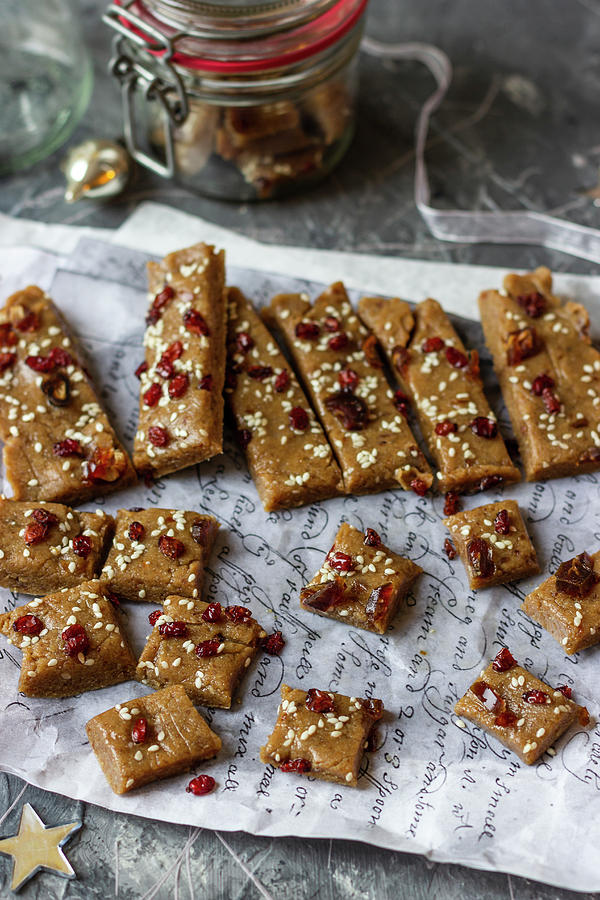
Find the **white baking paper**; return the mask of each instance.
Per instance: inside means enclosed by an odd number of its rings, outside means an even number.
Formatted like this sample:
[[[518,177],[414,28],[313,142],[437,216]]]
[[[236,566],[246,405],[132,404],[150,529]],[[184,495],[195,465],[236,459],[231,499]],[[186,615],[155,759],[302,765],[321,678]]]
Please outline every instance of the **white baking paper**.
[[[267,630],[282,629],[287,643],[281,658],[259,655],[249,670],[234,710],[203,711],[224,742],[220,757],[199,767],[217,779],[218,791],[201,799],[185,793],[185,775],[119,798],[110,792],[86,740],[84,722],[111,706],[147,692],[134,682],[64,700],[33,700],[17,694],[20,653],[3,643],[0,658],[0,767],[44,788],[113,809],[156,819],[224,830],[245,830],[258,834],[348,838],[480,868],[505,871],[588,892],[600,888],[597,848],[600,835],[600,727],[575,728],[556,744],[557,755],[529,768],[475,727],[458,728],[451,708],[490,657],[506,643],[521,663],[552,685],[571,683],[576,699],[598,715],[598,651],[593,648],[569,659],[553,640],[518,610],[522,598],[543,576],[477,593],[470,592],[459,560],[449,562],[443,553],[442,498],[422,498],[400,491],[328,501],[293,511],[265,515],[239,451],[228,434],[224,456],[148,487],[142,485],[96,503],[113,512],[118,506],[145,505],[183,507],[214,514],[222,525],[207,575],[204,598],[248,606]],[[31,281],[31,265],[50,275],[48,287],[81,339],[110,415],[129,446],[135,431],[138,385],[133,372],[140,358],[145,302],[144,253],[85,239],[67,259],[0,251],[3,282]],[[358,790],[278,773],[259,762],[258,750],[274,726],[281,681],[306,689],[316,687],[383,699],[387,712],[380,731],[380,751],[365,758]],[[419,563],[426,570],[387,635],[378,637],[299,610],[298,591],[320,566],[344,519],[359,528],[375,527],[389,547]],[[519,501],[545,576],[575,552],[600,547],[599,480],[595,475],[512,487],[505,494]],[[292,277],[229,267],[229,277],[260,304],[274,292],[321,287]],[[126,630],[138,652],[149,629],[146,618],[153,606],[124,604]],[[467,341],[483,350],[479,325],[465,320],[458,323]],[[396,263],[397,292],[416,301],[424,296],[404,289],[399,259]],[[502,490],[467,499],[466,507],[503,497]],[[2,590],[0,607],[7,609],[24,600]],[[327,272],[330,281],[346,275],[343,267]],[[363,260],[364,290],[374,289]],[[505,423],[497,392],[491,390],[492,401]],[[479,288],[500,284],[499,271],[492,282],[482,278]],[[459,293],[447,267],[448,289]],[[488,379],[490,363],[483,351],[483,371]]]

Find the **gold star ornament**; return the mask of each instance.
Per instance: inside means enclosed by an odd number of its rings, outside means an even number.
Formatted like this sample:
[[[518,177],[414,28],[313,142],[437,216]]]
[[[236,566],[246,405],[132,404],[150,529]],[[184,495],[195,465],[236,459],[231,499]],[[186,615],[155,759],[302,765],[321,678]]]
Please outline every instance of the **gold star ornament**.
[[[67,878],[76,877],[73,869],[61,848],[81,826],[81,821],[52,827],[47,827],[29,803],[24,803],[22,810],[18,833],[11,837],[0,839],[0,853],[13,856],[13,872],[11,890],[17,891],[42,868]]]

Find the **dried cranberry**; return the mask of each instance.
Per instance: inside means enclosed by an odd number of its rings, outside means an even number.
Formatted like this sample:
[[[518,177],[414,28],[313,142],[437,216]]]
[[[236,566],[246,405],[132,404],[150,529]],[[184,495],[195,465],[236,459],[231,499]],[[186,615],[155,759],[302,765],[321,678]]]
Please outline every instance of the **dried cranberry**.
[[[13,624],[13,629],[22,634],[30,636],[38,636],[44,628],[44,624],[39,618],[32,614],[26,614],[15,620]]]
[[[406,348],[396,344],[392,351],[392,361],[397,371],[402,372],[403,370],[408,364],[410,356],[410,351]]]
[[[381,536],[372,528],[366,528],[363,541],[365,545],[378,548],[382,545]]]
[[[78,556],[84,559],[88,557],[92,550],[92,542],[89,536],[81,534],[73,537],[73,552]]]
[[[205,795],[210,793],[214,790],[216,783],[214,777],[207,775],[199,775],[192,779],[186,788],[186,792],[199,796]]]
[[[467,357],[463,352],[458,350],[454,347],[451,346],[446,348],[445,355],[449,364],[455,368],[461,369],[466,367],[469,361]]]
[[[452,542],[449,538],[445,538],[443,549],[449,560],[453,559],[457,556],[457,552]]]
[[[175,291],[170,285],[166,285],[155,297],[146,318],[146,323],[149,325],[155,324],[160,319],[162,311],[164,308],[175,295]]]
[[[249,366],[246,370],[249,377],[253,379],[262,381],[269,377],[273,374],[273,370],[271,366],[253,365],[255,366]]]
[[[313,340],[319,337],[320,331],[319,324],[312,322],[299,322],[295,328],[295,333],[296,337],[302,340]]]
[[[276,631],[265,637],[260,639],[259,644],[264,651],[271,655],[280,655],[280,654],[286,644],[281,631]]]
[[[290,381],[290,377],[288,371],[284,369],[277,375],[274,381],[273,386],[274,390],[279,393],[284,392],[288,388]]]
[[[309,426],[309,418],[307,412],[301,407],[293,407],[289,412],[289,420],[291,428],[298,431],[305,431]]]
[[[50,372],[54,367],[53,361],[51,360],[50,356],[33,356],[26,356],[25,362],[31,369],[37,372],[44,373]]]
[[[560,412],[561,407],[561,403],[559,399],[549,388],[545,388],[542,392],[542,398],[545,409],[550,414],[555,414]]]
[[[325,318],[323,325],[324,329],[330,333],[339,331],[341,325],[340,321],[335,317],[330,315]]]
[[[335,606],[342,604],[346,602],[346,597],[345,586],[341,578],[337,578],[333,581],[328,581],[314,588],[303,588],[300,595],[302,604],[311,609],[324,612]]]
[[[526,359],[535,356],[541,349],[542,344],[534,327],[527,327],[510,333],[508,337],[507,352],[507,364],[510,366],[518,365]]]
[[[445,495],[443,511],[445,516],[451,516],[460,510],[460,502],[459,495],[454,491],[448,491]]]
[[[55,367],[66,367],[73,364],[73,360],[70,354],[62,348],[54,347],[50,352],[49,356]]]
[[[494,520],[494,529],[496,533],[504,535],[509,534],[510,530],[510,520],[508,511],[505,509],[501,509],[496,516]]]
[[[30,311],[19,321],[15,323],[15,327],[22,332],[33,332],[39,329],[40,325],[40,319],[36,312]]]
[[[154,626],[159,618],[164,614],[163,610],[159,609],[149,614],[148,619],[149,623]]]
[[[170,437],[168,431],[162,426],[151,426],[148,431],[148,439],[153,446],[160,447],[164,447],[168,445],[170,441]]]
[[[361,348],[366,358],[368,365],[374,368],[382,368],[383,364],[377,348],[377,341],[374,334],[369,334],[364,340]]]
[[[190,308],[185,313],[183,317],[183,322],[186,329],[192,333],[202,336],[210,336],[210,330],[204,318],[197,310]]]
[[[538,292],[530,292],[532,293],[516,296],[516,301],[525,311],[531,318],[539,318],[545,311],[547,306],[547,302],[544,296]]]
[[[189,377],[187,373],[178,373],[169,381],[168,388],[168,394],[171,399],[177,399],[183,396],[186,392],[189,386]]]
[[[206,546],[208,536],[211,530],[211,524],[209,520],[205,518],[204,519],[198,518],[192,524],[190,529],[191,537],[197,544]]]
[[[306,708],[315,713],[333,713],[335,709],[334,699],[326,692],[315,688],[311,688],[307,692],[305,703]]]
[[[338,351],[342,350],[348,346],[349,340],[347,335],[345,332],[341,332],[333,336],[329,339],[328,344],[329,349],[333,351]]]
[[[435,429],[435,434],[442,436],[446,436],[451,433],[455,433],[458,429],[457,424],[447,419],[443,421],[436,424]]]
[[[543,391],[546,389],[552,389],[555,385],[555,380],[550,376],[548,374],[542,373],[533,380],[531,387],[531,392],[537,396],[541,396]]]
[[[498,715],[494,720],[494,724],[500,727],[509,727],[515,725],[518,720],[516,715],[510,710],[505,710]]]
[[[53,455],[60,457],[66,457],[75,456],[82,457],[84,454],[80,442],[77,440],[68,438],[53,445]]]
[[[252,612],[248,608],[238,605],[233,605],[231,606],[225,607],[224,611],[226,616],[233,622],[236,624],[246,624],[252,621]]]
[[[482,538],[474,538],[467,543],[467,556],[476,576],[483,578],[489,578],[495,573],[495,565],[493,561],[490,548],[486,540]]]
[[[148,370],[148,365],[147,361],[144,361],[139,364],[134,373],[137,378],[141,379],[142,374]]]
[[[561,685],[557,686],[556,690],[560,691],[567,699],[571,699],[572,697],[572,690],[569,686],[565,685]]]
[[[600,461],[600,447],[593,446],[588,448],[580,454],[579,458],[579,462],[582,463],[591,462],[595,463]]]
[[[84,655],[89,648],[90,643],[84,628],[79,624],[73,624],[64,629],[61,636],[64,643],[64,650],[68,656],[73,657],[81,653]]]
[[[166,557],[172,559],[177,559],[183,554],[185,549],[183,543],[176,538],[165,535],[160,535],[158,542],[158,547],[161,553]]]
[[[245,354],[249,352],[255,345],[254,340],[250,334],[246,332],[239,332],[236,336],[236,347],[239,352]]]
[[[498,430],[497,422],[489,418],[482,416],[478,416],[474,418],[470,424],[471,429],[475,435],[483,438],[490,439],[496,437]]]
[[[377,721],[383,717],[383,704],[381,700],[373,698],[366,698],[361,701],[362,707],[373,721]]]
[[[370,621],[375,622],[385,619],[388,614],[389,608],[394,595],[394,586],[390,583],[386,583],[373,589],[365,606],[365,614]]]
[[[214,623],[222,621],[223,617],[223,610],[221,604],[218,602],[214,602],[209,604],[203,612],[201,617],[204,621]]]
[[[523,699],[527,702],[531,704],[535,704],[539,705],[549,703],[549,698],[548,694],[541,690],[533,689],[526,691],[523,695]]]
[[[491,712],[498,714],[502,713],[506,708],[506,703],[486,681],[477,681],[472,685],[470,689],[478,698],[486,709]]]
[[[222,636],[218,635],[217,637],[205,640],[196,645],[195,650],[196,655],[200,658],[214,657],[214,656],[218,655],[219,649],[222,643]]]
[[[0,355],[0,373],[4,373],[8,369],[13,367],[17,359],[17,355],[12,352],[2,352]]]
[[[434,336],[426,339],[423,343],[421,347],[422,352],[425,353],[439,352],[445,346],[445,342],[438,336]]]
[[[507,647],[503,647],[497,654],[492,663],[492,668],[498,672],[505,672],[517,665],[517,662],[509,651]]]
[[[139,542],[143,537],[145,532],[145,528],[143,524],[138,521],[134,521],[130,523],[128,530],[128,536],[132,541]]]
[[[584,597],[589,593],[598,580],[594,572],[594,562],[588,553],[584,552],[575,557],[562,563],[556,573],[556,587],[558,591],[573,597]]]
[[[351,556],[340,551],[331,552],[331,550],[326,559],[326,561],[330,567],[339,573],[346,573],[352,571],[354,568],[354,562]]]
[[[147,720],[143,717],[138,717],[133,723],[131,733],[131,739],[134,744],[144,744],[147,738],[148,726]]]
[[[408,418],[410,406],[410,399],[404,392],[399,389],[394,392],[393,401],[396,408],[401,414]]]
[[[243,450],[245,450],[249,444],[252,438],[252,432],[248,429],[241,429],[237,431],[237,438],[240,445]]]
[[[0,346],[13,346],[18,342],[18,337],[15,333],[11,324],[9,323],[2,323],[0,326]]]
[[[150,387],[143,393],[143,402],[145,406],[152,407],[156,406],[162,395],[162,387],[159,383],[155,382],[150,385]]]
[[[280,768],[281,771],[286,772],[305,773],[311,771],[311,762],[304,758],[298,758],[281,763]]]
[[[156,366],[156,370],[159,375],[166,379],[171,378],[175,373],[174,362],[181,357],[183,350],[183,345],[181,341],[177,340],[170,345],[162,354],[160,359]]]
[[[175,620],[177,621],[166,621],[159,624],[159,632],[162,636],[178,638],[187,636],[188,630],[186,622]]]
[[[346,390],[342,390],[325,398],[325,406],[340,422],[345,430],[350,431],[360,431],[365,427],[368,421],[368,407],[362,398],[350,393]]]
[[[342,391],[349,391],[351,392],[355,390],[359,382],[359,375],[352,369],[347,368],[341,370],[338,374],[338,382]]]
[[[48,526],[37,522],[33,522],[28,524],[24,532],[24,541],[28,546],[35,545],[45,540],[48,530]]]
[[[415,478],[410,481],[410,487],[417,495],[422,497],[426,494],[428,489],[428,485],[422,480],[418,478]]]
[[[490,475],[485,477],[480,481],[479,486],[479,491],[484,491],[499,484],[503,482],[503,477],[499,475]]]
[[[58,523],[58,517],[54,514],[43,508],[35,508],[31,514],[33,519],[40,524],[50,526]]]

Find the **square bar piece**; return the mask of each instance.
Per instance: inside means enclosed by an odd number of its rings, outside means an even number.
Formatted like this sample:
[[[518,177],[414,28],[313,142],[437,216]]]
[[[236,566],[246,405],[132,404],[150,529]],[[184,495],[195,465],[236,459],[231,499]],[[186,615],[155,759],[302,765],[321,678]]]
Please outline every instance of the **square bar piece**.
[[[183,613],[176,614],[180,598],[174,596],[166,599],[165,607],[173,611],[173,615],[164,614],[158,617],[139,660],[136,675],[138,680],[155,688],[170,684],[182,684],[194,703],[211,707],[230,708],[236,688],[255,655],[257,644],[266,634],[247,609],[239,606],[223,608],[218,603],[197,605],[197,611],[201,613],[200,622],[183,621]]]
[[[397,610],[400,601],[412,587],[417,578],[423,570],[410,560],[396,554],[383,545],[375,529],[367,528],[364,534],[348,524],[343,522],[322,567],[315,576],[300,592],[300,606],[308,611],[358,627],[381,634],[385,633]]]
[[[383,372],[383,364],[377,350],[375,337],[368,332],[354,312],[343,284],[339,282],[332,285],[311,305],[305,294],[277,295],[263,312],[263,319],[283,334],[302,382],[322,423],[341,468],[346,492],[358,494],[370,493],[398,487],[423,495],[432,484],[433,476],[403,415],[394,406],[393,396]]]
[[[600,642],[600,551],[590,555],[586,551],[562,563],[555,574],[551,576],[525,598],[521,608],[559,642],[565,653],[571,654]]]
[[[385,351],[390,366],[397,376],[412,405],[430,452],[438,467],[436,485],[440,491],[473,492],[501,482],[515,482],[520,480],[520,473],[510,459],[493,412],[485,395],[479,372],[479,358],[476,350],[468,352],[438,301],[428,299],[416,305],[412,313],[407,303],[397,298],[387,300],[376,297],[363,297],[359,303],[359,312],[363,320],[374,333]]]
[[[120,630],[120,621],[106,586],[96,579],[77,586],[32,601],[0,616],[0,630],[9,641],[24,652],[18,689],[28,697],[69,697],[85,691],[99,689],[134,678],[136,661],[125,637]]]
[[[149,292],[152,299],[146,320],[147,327],[144,339],[145,361],[139,369],[140,383],[139,425],[135,436],[133,459],[138,471],[158,476],[179,470],[222,453],[223,412],[223,390],[225,371],[226,305],[224,266],[225,253],[203,243],[167,255],[161,263],[148,263]]]
[[[443,520],[465,567],[471,588],[474,589],[509,583],[540,572],[535,550],[528,534],[517,503],[513,500],[505,500],[455,514]]]
[[[234,418],[239,440],[246,453],[247,462],[263,505],[266,511],[299,506],[344,493],[341,473],[325,435],[293,373],[252,305],[238,289],[229,288],[228,360],[229,372],[226,400]]]
[[[38,500],[77,503],[101,494],[128,486],[137,479],[131,461],[118,439],[101,405],[79,350],[60,313],[48,296],[38,287],[31,286],[10,296],[0,313],[0,437],[4,443],[3,456],[6,474],[16,500]]]
[[[528,765],[534,764],[568,728],[578,721],[581,726],[589,723],[588,710],[570,699],[571,688],[564,686],[560,690],[550,687],[517,664],[507,648],[503,648],[453,708],[456,713],[487,731],[520,757]]]
[[[77,511],[61,504],[45,503],[41,506],[27,502],[0,499],[0,586],[16,592],[41,595],[51,593],[97,577],[114,532],[114,519],[100,510],[95,513]]]
[[[161,604],[169,592],[188,598],[191,603],[200,596],[206,567],[219,525],[213,517],[190,511],[154,508],[138,510],[118,510],[116,517],[115,538],[101,575],[115,593],[128,600]]]
[[[91,747],[110,786],[116,794],[122,794],[154,781],[186,772],[198,763],[216,756],[222,746],[221,740],[196,710],[181,686],[173,685],[157,692],[116,706],[87,721],[86,730]]]
[[[547,268],[541,267],[526,275],[508,275],[504,280],[504,291],[485,290],[479,297],[480,314],[486,342],[492,354],[495,369],[519,445],[527,481],[575,475],[600,469],[600,353],[590,344],[588,312],[580,305],[572,302],[563,303],[552,292],[552,276]]]
[[[307,692],[282,684],[280,704],[274,730],[260,751],[261,761],[285,772],[292,772],[353,787],[357,786],[360,763],[370,735],[376,723],[383,715],[383,704],[380,700],[359,698],[313,689]]]

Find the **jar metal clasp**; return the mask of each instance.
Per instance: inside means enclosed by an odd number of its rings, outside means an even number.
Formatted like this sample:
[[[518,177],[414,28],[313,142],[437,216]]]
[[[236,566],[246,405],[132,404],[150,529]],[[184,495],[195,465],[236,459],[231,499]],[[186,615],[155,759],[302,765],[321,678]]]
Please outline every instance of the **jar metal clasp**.
[[[135,0],[122,0],[122,3],[111,3],[103,17],[103,21],[117,32],[113,42],[113,54],[109,64],[111,73],[117,78],[121,86],[124,121],[124,136],[128,151],[135,160],[163,177],[172,178],[175,173],[174,127],[181,125],[187,117],[189,108],[186,90],[181,78],[171,63],[174,51],[174,45],[179,35],[167,37],[129,9]],[[147,153],[139,144],[135,110],[135,94],[139,89],[147,102],[158,102],[162,108],[165,156],[164,161]],[[148,54],[143,62],[135,58],[130,49],[132,44]]]

